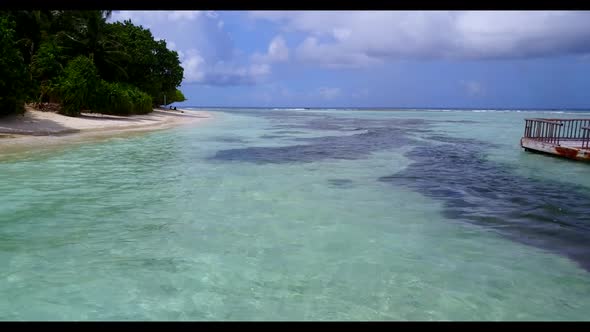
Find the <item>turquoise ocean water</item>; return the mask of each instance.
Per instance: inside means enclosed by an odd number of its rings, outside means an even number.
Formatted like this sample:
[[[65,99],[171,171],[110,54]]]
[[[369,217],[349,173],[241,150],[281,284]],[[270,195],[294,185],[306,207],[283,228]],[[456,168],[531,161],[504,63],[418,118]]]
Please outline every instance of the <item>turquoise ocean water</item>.
[[[579,112],[432,110],[292,110],[234,109],[211,111],[215,119],[196,125],[39,152],[14,154],[0,163],[0,320],[588,320],[590,306],[590,165],[525,152],[518,146],[526,117],[590,117],[590,113]]]

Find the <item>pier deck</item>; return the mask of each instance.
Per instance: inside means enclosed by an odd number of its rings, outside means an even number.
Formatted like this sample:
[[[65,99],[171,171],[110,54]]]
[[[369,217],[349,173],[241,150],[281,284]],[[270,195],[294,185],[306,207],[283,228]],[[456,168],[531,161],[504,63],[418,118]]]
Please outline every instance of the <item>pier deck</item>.
[[[590,161],[590,119],[546,119],[536,118],[534,119],[525,119],[525,128],[524,135],[521,139],[521,145],[525,150],[550,154],[576,160],[586,161]]]

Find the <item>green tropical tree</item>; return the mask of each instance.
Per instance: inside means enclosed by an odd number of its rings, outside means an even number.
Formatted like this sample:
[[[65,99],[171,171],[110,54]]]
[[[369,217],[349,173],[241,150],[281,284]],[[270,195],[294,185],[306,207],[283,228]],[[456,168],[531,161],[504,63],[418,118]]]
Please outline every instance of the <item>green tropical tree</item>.
[[[25,87],[24,83],[27,77],[26,67],[22,56],[16,45],[16,38],[15,23],[9,15],[0,14],[0,46],[0,76],[0,116],[22,111],[24,110]]]
[[[0,48],[0,106],[3,114],[23,109],[24,101],[44,102],[49,101],[60,103],[64,114],[76,116],[83,110],[117,114],[139,114],[151,111],[152,107],[167,102],[181,101],[186,99],[178,89],[184,74],[177,52],[169,50],[164,40],[156,41],[149,29],[134,25],[131,21],[107,23],[112,11],[88,10],[84,11],[62,10],[22,10],[18,11],[0,11],[1,25]]]
[[[128,58],[128,54],[124,50],[124,46],[118,42],[111,34],[107,33],[107,29],[108,25],[107,20],[110,16],[112,11],[98,10],[90,11],[79,11],[62,16],[65,22],[70,22],[68,29],[61,30],[57,34],[58,40],[62,43],[64,48],[72,55],[84,55],[94,62],[100,74],[108,73],[114,70],[123,76],[127,76],[126,70],[119,63]]]
[[[62,106],[60,113],[70,116],[77,116],[81,114],[82,109],[87,109],[93,106],[93,102],[96,98],[96,91],[100,84],[100,80],[95,66],[90,58],[83,56],[79,56],[68,63],[56,86],[56,91],[62,102]]]
[[[168,98],[173,97],[178,86],[182,82],[184,71],[180,64],[179,58],[177,52],[168,49],[164,40],[156,41],[150,31],[140,26],[136,26],[129,20],[122,22],[117,22],[109,25],[108,30],[110,35],[121,45],[125,45],[124,51],[129,55],[128,59],[122,62],[123,66],[128,74],[127,78],[112,72],[109,77],[105,75],[105,79],[110,80],[119,80],[134,85],[150,95],[155,105],[161,105],[164,101],[164,94]]]
[[[60,46],[56,43],[54,38],[49,38],[41,43],[38,52],[32,57],[30,68],[30,72],[38,87],[38,97],[36,101],[43,102],[49,101],[49,95],[57,78],[60,76],[64,69],[64,64],[66,59]]]

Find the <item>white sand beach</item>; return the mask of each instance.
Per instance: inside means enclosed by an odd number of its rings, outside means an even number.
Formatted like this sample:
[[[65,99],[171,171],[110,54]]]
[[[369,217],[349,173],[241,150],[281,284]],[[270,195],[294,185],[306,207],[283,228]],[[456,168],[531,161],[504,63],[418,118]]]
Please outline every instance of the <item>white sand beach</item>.
[[[197,123],[211,118],[211,114],[204,111],[164,110],[156,109],[152,113],[144,115],[122,116],[107,115],[92,113],[84,113],[79,117],[70,117],[51,112],[44,112],[27,107],[25,113],[4,118],[0,118],[0,153],[6,153],[20,151],[27,149],[41,148],[73,142],[78,142],[115,136],[124,136],[149,131],[160,130],[178,126]]]

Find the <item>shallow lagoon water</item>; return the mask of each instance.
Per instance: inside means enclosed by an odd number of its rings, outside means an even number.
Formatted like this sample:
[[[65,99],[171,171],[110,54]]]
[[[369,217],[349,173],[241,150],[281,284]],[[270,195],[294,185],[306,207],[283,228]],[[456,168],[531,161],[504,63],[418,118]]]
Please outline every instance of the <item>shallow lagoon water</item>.
[[[199,125],[81,145],[40,154],[23,154],[0,162],[0,296],[0,320],[586,320],[590,311],[590,182],[588,165],[524,152],[518,147],[525,117],[589,117],[590,113],[556,114],[537,112],[410,111],[276,110],[214,110],[214,120]]]

